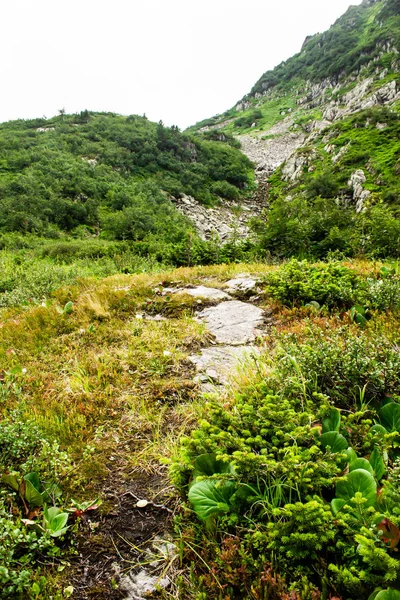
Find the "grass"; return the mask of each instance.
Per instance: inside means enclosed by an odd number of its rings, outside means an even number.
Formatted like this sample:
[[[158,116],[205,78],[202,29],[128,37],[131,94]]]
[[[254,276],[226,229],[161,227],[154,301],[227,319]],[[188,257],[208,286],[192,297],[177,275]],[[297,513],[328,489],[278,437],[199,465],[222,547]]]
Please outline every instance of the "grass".
[[[181,438],[195,428],[204,414],[205,402],[193,380],[195,372],[187,357],[210,343],[208,333],[193,316],[199,305],[195,298],[183,293],[162,292],[164,287],[182,287],[201,283],[213,287],[223,287],[225,281],[244,272],[262,278],[279,267],[263,264],[232,264],[178,269],[133,275],[115,275],[102,279],[80,278],[75,283],[55,290],[38,306],[4,308],[1,313],[0,363],[2,402],[0,408],[3,418],[17,407],[22,421],[33,421],[49,441],[57,441],[72,461],[73,467],[61,479],[65,505],[73,498],[80,501],[103,497],[102,518],[117,511],[107,495],[110,488],[120,497],[132,493],[155,502],[173,502],[173,506],[179,506],[179,501],[172,489],[167,473],[167,465],[178,458]],[[300,308],[289,309],[266,299],[261,302],[274,312],[277,334],[302,337],[306,322],[310,323],[310,313]],[[265,360],[256,366],[243,366],[223,398],[224,406],[234,409],[236,393],[256,386],[271,375],[274,366]],[[100,525],[98,542],[92,534],[79,542],[91,558],[96,553],[97,543],[108,548],[112,541],[126,561],[129,546],[116,534],[102,532]],[[380,264],[366,261],[352,261],[347,264],[361,276],[374,276],[379,272]],[[332,329],[336,321],[329,316],[321,314],[311,317],[311,323],[321,328]],[[108,582],[98,588],[98,598],[112,597]],[[66,569],[58,586],[70,584],[71,571]],[[267,355],[274,349],[275,336],[265,339]],[[63,309],[68,301],[74,304],[69,315]],[[190,578],[185,566],[183,578],[189,586]],[[190,598],[193,591],[175,597]],[[54,577],[54,570],[47,571],[49,577]],[[73,569],[74,579],[80,578]],[[152,320],[158,314],[162,320]]]

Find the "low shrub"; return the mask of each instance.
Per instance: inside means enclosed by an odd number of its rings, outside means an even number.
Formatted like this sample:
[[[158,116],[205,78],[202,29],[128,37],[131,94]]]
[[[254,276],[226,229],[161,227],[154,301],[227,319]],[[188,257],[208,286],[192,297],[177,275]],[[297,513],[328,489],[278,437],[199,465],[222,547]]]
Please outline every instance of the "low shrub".
[[[282,266],[276,271],[268,275],[265,279],[266,289],[269,296],[277,299],[284,304],[293,306],[315,301],[328,307],[350,307],[355,301],[357,288],[362,280],[350,269],[336,262],[314,265],[305,260],[293,259]]]
[[[181,441],[179,455],[171,467],[172,479],[193,509],[190,528],[193,536],[187,557],[193,547],[213,566],[213,577],[219,585],[210,584],[210,577],[202,562],[195,563],[196,583],[209,598],[220,598],[220,590],[224,589],[228,598],[257,597],[317,599],[340,598],[368,598],[376,587],[397,586],[400,568],[397,550],[400,540],[400,514],[398,506],[400,406],[396,401],[400,392],[400,357],[388,324],[386,334],[383,326],[361,328],[351,323],[343,324],[334,316],[318,327],[311,320],[303,325],[301,338],[291,334],[276,334],[274,349],[260,359],[258,372],[251,377],[231,401],[226,397],[222,405],[216,397],[210,398],[197,429]],[[232,577],[232,558],[229,552],[221,553],[220,547],[226,547],[227,536],[234,540],[242,569]],[[339,285],[334,297],[342,301],[344,289]],[[275,596],[272,581],[283,591],[281,596]],[[203,523],[202,529],[192,524],[196,517]],[[338,274],[347,282],[347,271]]]

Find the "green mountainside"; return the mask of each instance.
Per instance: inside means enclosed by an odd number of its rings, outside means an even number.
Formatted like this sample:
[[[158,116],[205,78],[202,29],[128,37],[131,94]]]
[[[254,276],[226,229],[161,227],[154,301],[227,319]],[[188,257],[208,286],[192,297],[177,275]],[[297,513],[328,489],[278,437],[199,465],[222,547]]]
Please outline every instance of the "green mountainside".
[[[400,0],[367,0],[351,8],[327,32],[308,37],[299,53],[264,75],[233,109],[181,132],[141,117],[91,112],[0,124],[0,599],[19,600],[400,600]]]
[[[74,232],[78,228],[87,228],[88,233],[97,233],[106,238],[132,240],[143,240],[149,233],[174,242],[189,225],[174,208],[170,197],[188,194],[205,204],[215,203],[219,196],[238,199],[251,180],[251,164],[237,149],[233,140],[223,143],[211,140],[199,140],[191,136],[182,134],[176,127],[168,128],[138,116],[123,117],[115,114],[99,114],[86,111],[78,115],[61,115],[50,120],[15,121],[0,125],[0,231],[31,233],[50,237],[58,232]],[[165,219],[169,219],[169,227],[165,229]]]
[[[396,0],[366,0],[359,6],[352,6],[327,32],[309,37],[298,54],[264,74],[245,97],[226,113],[200,123],[189,130],[209,134],[210,130],[232,134],[241,141],[244,152],[258,165],[258,175],[270,207],[264,217],[255,224],[260,248],[265,252],[282,257],[297,255],[324,257],[328,252],[337,251],[345,255],[400,256],[400,74],[400,3]]]

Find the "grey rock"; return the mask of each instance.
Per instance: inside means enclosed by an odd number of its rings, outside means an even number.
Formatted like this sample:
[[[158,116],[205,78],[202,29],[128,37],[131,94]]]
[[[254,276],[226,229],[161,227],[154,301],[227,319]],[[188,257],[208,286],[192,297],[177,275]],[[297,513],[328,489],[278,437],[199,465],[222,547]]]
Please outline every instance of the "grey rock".
[[[359,169],[352,174],[348,184],[353,190],[353,199],[356,204],[356,212],[359,213],[363,211],[364,207],[364,203],[366,199],[370,196],[371,192],[363,189],[363,185],[366,181],[366,177],[363,170]]]
[[[257,135],[242,135],[237,137],[241,143],[242,150],[257,166],[260,173],[270,175],[293,154],[293,152],[303,144],[305,137],[304,133],[294,133],[289,130],[293,124],[293,117],[286,117],[285,119],[274,126],[267,132],[268,136],[275,136],[264,139],[265,133]]]
[[[200,355],[193,355],[188,358],[196,367],[200,374],[197,379],[202,383],[210,383],[210,380],[221,385],[226,385],[237,367],[242,364],[250,360],[256,360],[261,351],[256,346],[219,346],[203,349]]]
[[[193,198],[185,196],[177,199],[171,198],[179,211],[191,220],[201,238],[205,240],[216,240],[216,249],[219,243],[225,243],[233,239],[247,239],[251,234],[249,224],[249,220],[255,216],[260,216],[264,207],[263,203],[252,199],[243,199],[240,203],[221,199],[220,203],[215,207],[211,208],[203,205]]]
[[[227,293],[219,289],[203,286],[199,286],[192,288],[186,288],[177,290],[177,291],[185,293],[194,297],[212,300],[223,300],[232,298]]]
[[[242,345],[254,341],[261,333],[260,327],[263,323],[264,311],[250,304],[239,301],[228,301],[220,303],[217,307],[207,308],[198,314],[198,319],[205,322],[210,332],[216,337],[217,343],[235,345]]]
[[[245,294],[251,292],[256,288],[257,284],[257,280],[248,275],[244,274],[242,275],[238,275],[237,277],[226,282],[226,288],[229,293],[234,295],[236,293]]]
[[[293,183],[298,180],[301,176],[303,171],[304,166],[308,165],[309,159],[302,155],[295,154],[287,160],[282,169],[282,180]]]
[[[151,575],[147,570],[143,569],[137,573],[121,576],[119,584],[121,589],[126,595],[124,600],[145,600],[148,596],[150,594],[154,593],[160,587],[165,589],[170,585],[170,581],[166,576],[160,579],[159,575]]]
[[[347,151],[350,145],[350,143],[341,148],[332,158],[332,163],[335,164],[342,158]]]

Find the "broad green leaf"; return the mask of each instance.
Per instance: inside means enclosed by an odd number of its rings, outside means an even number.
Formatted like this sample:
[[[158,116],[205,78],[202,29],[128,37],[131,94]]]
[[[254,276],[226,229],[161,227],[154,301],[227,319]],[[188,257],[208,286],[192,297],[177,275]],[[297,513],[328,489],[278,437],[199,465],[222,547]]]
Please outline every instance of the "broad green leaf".
[[[18,491],[19,487],[19,482],[16,474],[8,474],[4,473],[2,476],[2,481],[16,491]]]
[[[369,463],[370,463],[373,469],[375,477],[378,482],[382,478],[386,471],[385,463],[382,458],[378,448],[375,448],[371,454],[369,459]]]
[[[208,454],[203,454],[198,457],[195,462],[194,467],[193,477],[194,479],[199,476],[211,476],[215,474],[233,473],[234,469],[233,464],[216,459],[216,456],[213,452]]]
[[[55,531],[50,531],[50,536],[53,537],[59,537],[63,535],[68,531],[69,527],[68,526],[62,529],[59,529]]]
[[[69,301],[64,307],[63,312],[68,315],[72,313],[73,311],[74,303],[71,301]]]
[[[332,408],[329,416],[322,421],[322,432],[325,433],[335,431],[339,432],[341,419],[340,412],[337,408]]]
[[[315,301],[311,301],[305,305],[305,307],[312,308],[317,311],[321,310],[319,309],[321,308],[319,303]]]
[[[400,600],[400,591],[396,590],[391,589],[393,588],[388,588],[387,590],[383,590],[379,591],[377,595],[375,596],[375,600]]]
[[[25,490],[24,497],[28,504],[34,506],[39,507],[43,505],[43,497],[40,491],[40,483],[39,476],[35,473],[30,473],[24,477],[25,485]]]
[[[30,482],[39,492],[41,489],[41,485],[39,475],[35,472],[30,472],[30,473],[25,476],[24,475],[24,480]]]
[[[375,424],[375,425],[371,427],[370,431],[374,433],[377,433],[381,435],[385,435],[389,433],[386,429],[386,428],[379,424]]]
[[[14,366],[9,372],[10,375],[19,375],[23,373],[21,366]]]
[[[320,438],[320,442],[324,449],[327,449],[329,445],[331,452],[336,453],[341,452],[347,449],[348,443],[344,436],[340,434],[336,431],[328,431],[330,432],[323,433]]]
[[[386,406],[384,405],[394,402],[393,398],[389,396],[385,396],[382,402],[382,406]]]
[[[350,472],[351,472],[357,469],[363,469],[367,471],[372,475],[374,475],[374,472],[373,468],[368,460],[364,458],[358,458],[356,459],[350,463],[349,468]]]
[[[367,323],[367,319],[361,314],[357,312],[354,319],[357,324],[362,327],[366,325]]]
[[[336,514],[341,510],[346,503],[346,500],[340,498],[336,498],[332,500],[331,505],[333,513]]]
[[[400,404],[394,403],[396,402],[391,402],[382,407],[378,413],[381,424],[387,431],[392,432],[396,431],[400,433]]]
[[[51,530],[54,532],[58,531],[64,528],[68,520],[68,514],[66,513],[61,513],[52,519],[50,523]]]
[[[61,509],[59,507],[53,506],[51,507],[46,507],[44,511],[44,516],[46,520],[50,523],[51,522],[61,513]]]
[[[336,497],[343,499],[350,505],[352,500],[358,491],[367,501],[364,506],[373,506],[376,504],[377,486],[374,477],[367,471],[363,469],[357,469],[352,471],[337,483],[336,488]]]
[[[353,448],[349,447],[348,447],[346,451],[346,454],[348,458],[348,462],[351,463],[357,459],[357,455]]]
[[[25,492],[24,497],[28,504],[34,506],[39,507],[43,505],[43,498],[41,493],[34,487],[30,481],[25,481]]]
[[[360,305],[355,305],[354,307],[355,311],[361,315],[365,315],[365,311],[364,307],[363,307]]]
[[[216,480],[203,480],[194,483],[191,487],[188,495],[189,501],[192,505],[197,515],[201,520],[205,520],[210,516],[223,514],[229,511],[229,502],[236,490],[236,484],[230,481]]]

